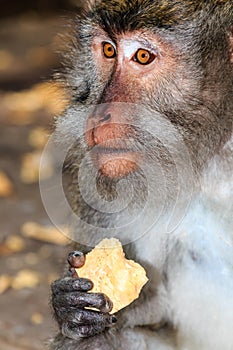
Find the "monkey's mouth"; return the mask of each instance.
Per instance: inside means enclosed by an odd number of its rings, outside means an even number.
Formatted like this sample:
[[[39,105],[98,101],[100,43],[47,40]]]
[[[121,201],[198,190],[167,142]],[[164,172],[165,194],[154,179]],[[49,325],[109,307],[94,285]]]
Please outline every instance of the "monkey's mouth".
[[[140,157],[139,153],[131,149],[106,147],[100,146],[96,146],[93,150],[92,154],[92,158],[95,165],[100,172],[104,175],[111,178],[120,178],[124,177],[137,170],[139,166]]]

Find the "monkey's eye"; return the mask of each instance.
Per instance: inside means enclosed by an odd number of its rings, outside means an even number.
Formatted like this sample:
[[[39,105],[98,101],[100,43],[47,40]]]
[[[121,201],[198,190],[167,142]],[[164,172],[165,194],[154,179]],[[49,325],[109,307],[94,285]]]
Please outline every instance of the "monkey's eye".
[[[142,65],[146,65],[151,63],[155,58],[156,56],[150,52],[144,49],[139,49],[136,53],[134,57],[134,61]]]
[[[103,52],[106,58],[115,58],[116,56],[116,51],[114,47],[111,43],[105,42],[103,44]]]

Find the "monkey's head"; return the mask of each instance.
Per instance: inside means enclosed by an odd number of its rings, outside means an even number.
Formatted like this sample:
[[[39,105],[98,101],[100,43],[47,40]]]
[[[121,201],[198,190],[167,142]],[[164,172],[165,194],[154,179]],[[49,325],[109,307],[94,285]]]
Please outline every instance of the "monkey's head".
[[[58,130],[72,146],[69,156],[69,165],[74,178],[87,152],[91,155],[87,162],[100,172],[107,182],[129,177],[146,169],[154,178],[159,177],[158,162],[161,164],[162,172],[173,173],[168,176],[170,183],[174,183],[174,174],[171,170],[174,163],[187,165],[186,157],[182,160],[185,148],[196,173],[200,173],[207,163],[221,148],[232,135],[233,85],[233,2],[225,0],[198,1],[148,0],[112,0],[104,1],[98,0],[89,4],[75,21],[74,35],[69,56],[70,62],[66,74],[66,83],[71,93],[71,101],[64,118],[58,119]],[[179,160],[172,153],[179,154]],[[155,187],[159,190],[159,181]]]
[[[201,168],[205,163],[222,145],[231,136],[232,126],[232,65],[233,57],[232,50],[233,7],[231,2],[222,0],[202,1],[158,1],[144,0],[122,1],[111,0],[107,1],[96,1],[87,8],[77,20],[75,36],[78,40],[76,47],[72,49],[72,68],[68,74],[68,84],[72,93],[72,107],[78,106],[97,105],[91,114],[86,116],[85,142],[89,149],[94,147],[93,162],[104,175],[114,178],[123,177],[137,170],[140,162],[145,156],[146,152],[151,155],[153,151],[146,142],[145,133],[140,131],[147,122],[146,110],[153,116],[148,123],[155,123],[158,115],[169,121],[183,138],[185,145],[189,148],[190,156],[195,167]],[[145,112],[140,116],[132,104],[143,106]],[[74,124],[80,123],[78,114],[72,116]],[[145,143],[145,150],[141,147]],[[122,108],[128,104],[127,109]]]

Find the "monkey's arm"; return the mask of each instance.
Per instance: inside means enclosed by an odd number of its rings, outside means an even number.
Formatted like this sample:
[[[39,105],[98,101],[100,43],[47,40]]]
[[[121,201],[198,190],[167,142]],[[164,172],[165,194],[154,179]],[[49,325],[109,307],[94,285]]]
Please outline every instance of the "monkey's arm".
[[[173,332],[164,334],[160,334],[155,332],[141,327],[131,329],[116,330],[113,332],[105,332],[100,334],[93,337],[78,340],[78,341],[64,337],[60,334],[57,336],[50,346],[50,350],[92,350],[156,350],[174,350],[177,348],[173,345],[174,343],[174,336]]]
[[[90,293],[88,299],[88,303],[86,298],[87,292],[92,286],[91,281],[84,279],[75,279],[70,277],[66,277],[55,282],[52,287],[53,291],[53,305],[55,309],[55,314],[61,329],[60,333],[50,345],[50,350],[78,350],[111,350],[155,350],[174,350],[174,335],[172,330],[168,329],[165,337],[155,331],[145,327],[134,327],[134,323],[140,323],[144,320],[145,315],[149,313],[149,302],[144,311],[143,305],[135,309],[125,308],[124,313],[126,317],[119,315],[121,319],[128,322],[123,325],[120,321],[120,327],[110,328],[113,321],[110,315],[102,312],[83,310],[83,306],[90,305],[90,300],[92,305],[98,305],[99,311],[109,303],[107,297]],[[133,317],[137,318],[136,322]]]

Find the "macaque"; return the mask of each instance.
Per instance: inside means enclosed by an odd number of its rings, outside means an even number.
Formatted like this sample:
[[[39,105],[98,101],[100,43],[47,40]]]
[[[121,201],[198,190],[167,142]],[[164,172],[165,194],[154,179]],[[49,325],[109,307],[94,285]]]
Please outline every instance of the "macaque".
[[[73,248],[85,254],[104,237],[119,237],[127,257],[139,263],[145,268],[149,281],[144,287],[138,299],[115,315],[111,314],[112,303],[106,294],[92,293],[92,281],[72,275],[67,265],[65,276],[52,284],[52,303],[60,331],[49,347],[53,350],[115,349],[140,350],[233,350],[233,342],[233,145],[232,131],[233,109],[233,2],[228,0],[125,0],[89,1],[75,21],[72,44],[69,52],[65,80],[70,96],[70,104],[63,116],[57,119],[56,141],[68,149],[64,165],[64,177],[68,179],[67,199],[78,220],[72,221],[72,239],[76,242]]]

